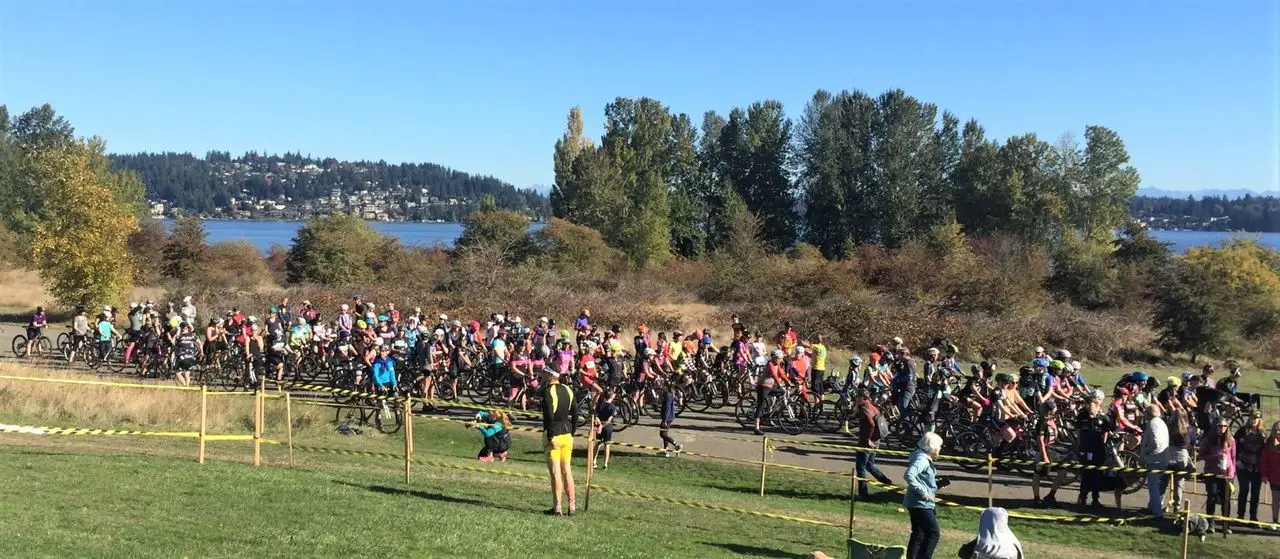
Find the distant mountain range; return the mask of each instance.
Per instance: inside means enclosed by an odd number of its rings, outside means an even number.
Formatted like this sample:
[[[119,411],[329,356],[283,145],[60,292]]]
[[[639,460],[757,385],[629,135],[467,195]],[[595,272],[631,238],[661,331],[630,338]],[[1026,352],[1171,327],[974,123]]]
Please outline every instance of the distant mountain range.
[[[1206,197],[1225,197],[1229,199],[1237,199],[1246,195],[1259,196],[1280,196],[1280,192],[1261,192],[1249,189],[1241,188],[1228,189],[1218,188],[1201,189],[1186,191],[1171,190],[1149,187],[1142,187],[1137,190],[1136,196],[1180,198],[1184,199],[1189,195],[1198,199]]]

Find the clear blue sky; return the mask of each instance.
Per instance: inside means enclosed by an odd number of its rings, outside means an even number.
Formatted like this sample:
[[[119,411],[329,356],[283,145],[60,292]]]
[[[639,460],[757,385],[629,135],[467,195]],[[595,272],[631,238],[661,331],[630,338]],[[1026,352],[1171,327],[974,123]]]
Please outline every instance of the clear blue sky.
[[[771,97],[782,101],[794,118],[816,89],[861,89],[874,93],[896,87],[966,118],[976,117],[993,137],[1034,132],[1050,140],[1098,123],[1120,132],[1147,186],[1182,190],[1217,187],[1280,191],[1280,3],[1275,0],[1155,1],[1072,0],[871,1],[515,1],[139,0],[0,0],[0,101],[16,111],[48,101],[83,133],[103,136],[113,151],[298,151],[319,156],[436,162],[469,172],[491,174],[521,186],[552,183],[552,147],[571,105],[582,105],[591,135],[601,133],[603,105],[617,96],[651,96],[691,116]]]

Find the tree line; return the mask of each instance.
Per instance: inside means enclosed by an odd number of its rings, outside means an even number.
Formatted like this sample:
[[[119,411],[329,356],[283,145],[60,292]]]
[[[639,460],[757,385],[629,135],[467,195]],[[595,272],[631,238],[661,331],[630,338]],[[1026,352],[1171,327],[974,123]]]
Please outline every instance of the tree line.
[[[546,198],[533,189],[519,188],[491,176],[473,175],[431,163],[388,163],[384,161],[343,161],[333,158],[316,158],[295,153],[263,154],[251,151],[236,158],[226,151],[211,151],[201,158],[188,153],[140,153],[111,155],[115,166],[138,173],[147,188],[146,196],[192,212],[209,213],[228,206],[232,199],[250,197],[261,199],[291,198],[297,201],[307,201],[330,196],[335,189],[345,195],[364,190],[389,190],[398,186],[415,189],[427,186],[431,196],[477,201],[486,196],[492,196],[499,207],[533,215],[547,215]],[[297,170],[312,164],[318,168],[316,172],[301,172]]]
[[[1152,227],[1218,231],[1280,232],[1280,198],[1271,196],[1259,196],[1248,194],[1242,197],[1210,196],[1197,199],[1191,195],[1186,198],[1134,196],[1129,203],[1130,212],[1134,217],[1150,223]]]
[[[1119,134],[1105,126],[1085,126],[1083,144],[1068,134],[1051,143],[1030,133],[999,140],[988,138],[979,121],[967,121],[895,89],[873,96],[859,90],[831,93],[820,89],[808,103],[796,123],[787,117],[780,102],[769,100],[731,109],[727,116],[708,110],[697,127],[689,115],[674,112],[653,98],[618,98],[604,108],[604,133],[597,142],[584,134],[581,109],[570,109],[566,130],[554,148],[555,183],[549,196],[553,215],[602,231],[608,244],[622,250],[636,264],[658,263],[673,256],[693,258],[724,248],[735,212],[749,214],[759,221],[759,241],[776,252],[803,242],[816,246],[827,259],[847,258],[860,243],[898,248],[954,221],[968,234],[1008,233],[1044,246],[1070,236],[1109,242],[1126,219],[1127,206],[1140,181]]]

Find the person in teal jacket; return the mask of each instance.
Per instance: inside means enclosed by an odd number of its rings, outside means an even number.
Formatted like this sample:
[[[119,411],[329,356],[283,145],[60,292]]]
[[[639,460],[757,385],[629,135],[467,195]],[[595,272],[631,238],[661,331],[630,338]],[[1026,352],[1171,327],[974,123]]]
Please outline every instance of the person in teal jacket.
[[[940,530],[935,511],[936,496],[939,485],[934,460],[941,451],[942,443],[941,437],[934,433],[925,433],[908,459],[908,466],[904,475],[907,487],[903,503],[909,514],[911,526],[911,533],[907,548],[906,559],[931,559],[940,537]],[[947,485],[946,480],[942,480],[942,486]]]
[[[509,415],[501,411],[492,410],[477,412],[475,420],[475,425],[484,438],[484,444],[478,455],[478,460],[485,462],[494,462],[495,455],[499,461],[505,462],[511,443],[509,430],[511,423]]]
[[[391,388],[395,387],[397,383],[394,358],[390,354],[390,348],[389,344],[382,344],[379,349],[379,354],[372,363],[372,374],[374,383],[376,388]]]

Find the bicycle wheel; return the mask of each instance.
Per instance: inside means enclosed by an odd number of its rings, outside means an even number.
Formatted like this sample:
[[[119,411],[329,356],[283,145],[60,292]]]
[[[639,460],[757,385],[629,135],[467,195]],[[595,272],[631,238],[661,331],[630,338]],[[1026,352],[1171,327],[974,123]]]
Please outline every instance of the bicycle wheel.
[[[808,404],[798,397],[775,405],[772,417],[774,422],[787,434],[793,436],[801,434],[810,421]]]
[[[403,407],[399,402],[380,400],[370,400],[374,407],[373,412],[373,421],[376,428],[381,432],[385,434],[393,434],[398,432],[402,428],[404,420]]]
[[[960,457],[972,459],[956,461],[960,468],[970,472],[979,472],[986,469],[985,461],[988,445],[984,435],[980,432],[975,430],[966,430],[957,434],[953,443],[954,452]]]
[[[818,428],[827,433],[835,433],[840,431],[845,425],[851,414],[851,410],[849,404],[845,399],[833,402],[827,401],[820,401],[815,415],[814,421]]]
[[[1135,493],[1143,489],[1146,484],[1146,474],[1138,472],[1116,472],[1123,484],[1123,493],[1127,495]],[[1137,467],[1141,465],[1141,461],[1136,453],[1128,450],[1119,452],[1119,461],[1118,466],[1123,467]]]
[[[14,337],[12,341],[12,352],[16,358],[22,358],[26,356],[26,348],[27,340],[26,336],[19,334]]]
[[[38,340],[38,346],[40,355],[47,358],[52,356],[53,345],[50,339],[46,336],[41,336]]]
[[[756,402],[756,398],[754,394],[749,393],[742,396],[735,407],[735,419],[745,428],[754,428]]]
[[[616,402],[617,414],[614,424],[614,428],[615,432],[621,432],[631,425],[638,422],[638,418],[635,409],[634,403],[628,397],[624,397]]]
[[[683,402],[684,406],[688,409],[700,413],[705,412],[712,406],[712,402],[716,399],[715,390],[713,383],[706,383],[704,384],[692,384],[687,388]]]
[[[65,359],[67,359],[71,350],[71,337],[69,333],[65,332],[60,332],[56,338],[56,346]]]

